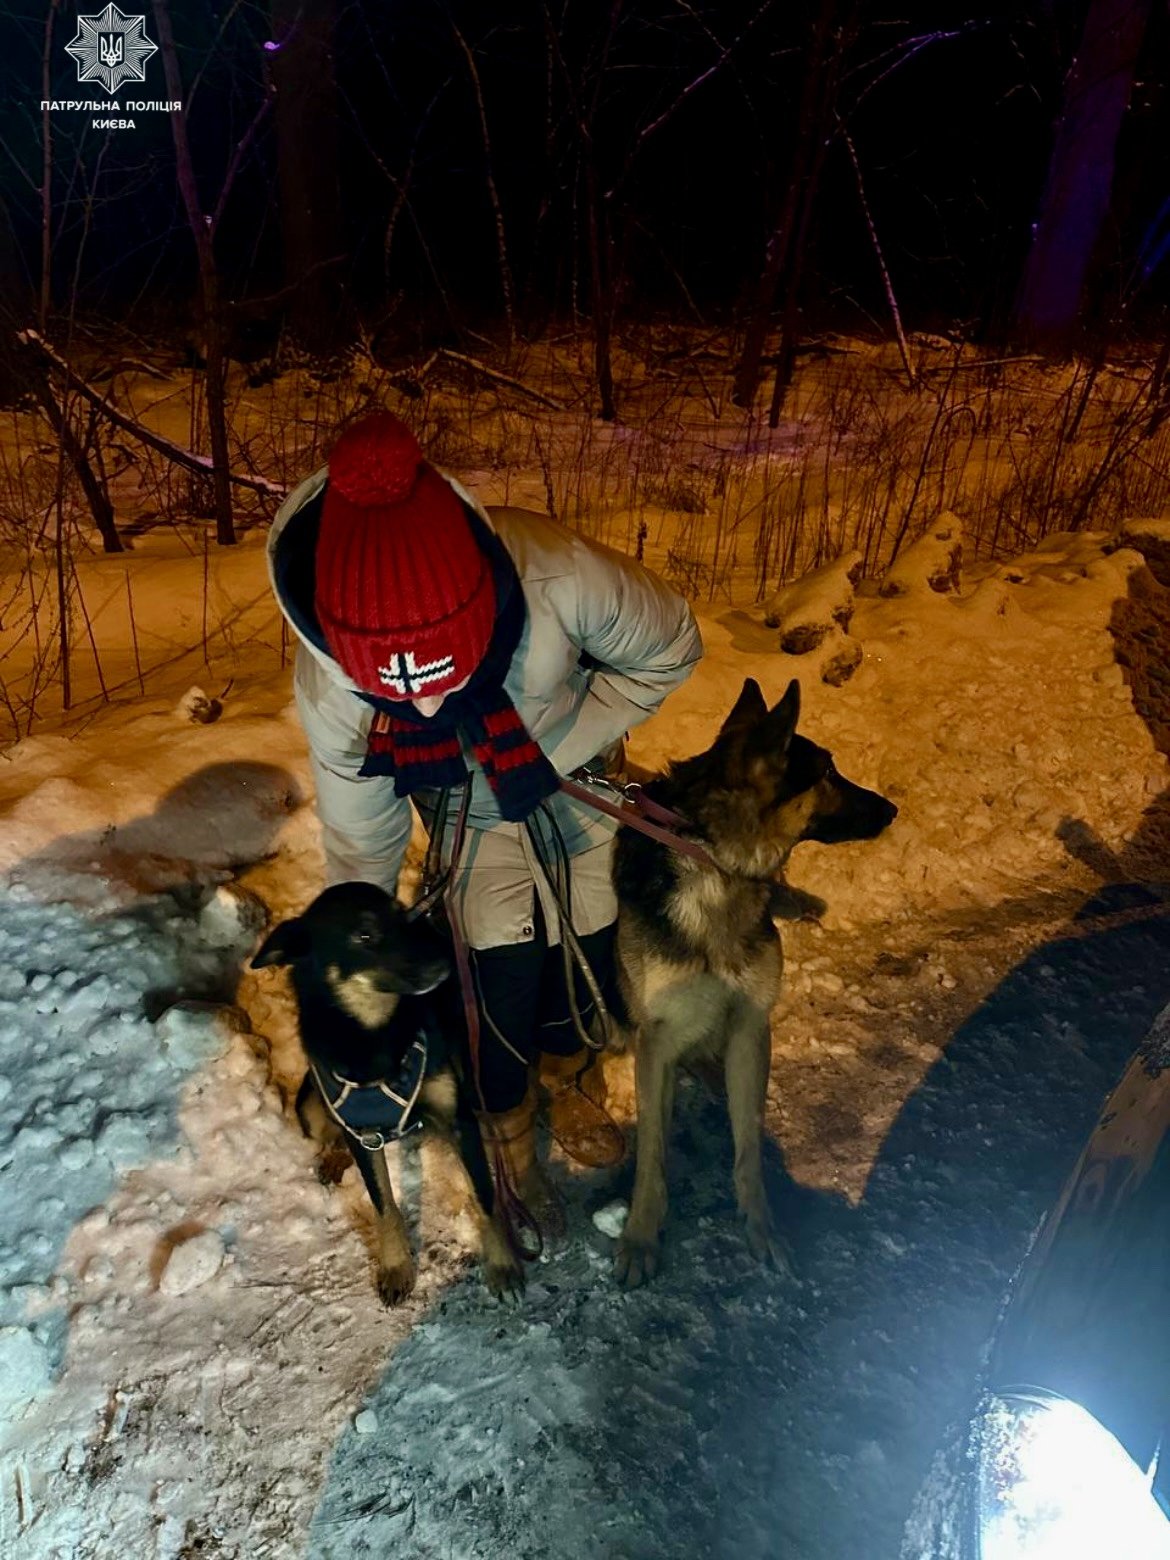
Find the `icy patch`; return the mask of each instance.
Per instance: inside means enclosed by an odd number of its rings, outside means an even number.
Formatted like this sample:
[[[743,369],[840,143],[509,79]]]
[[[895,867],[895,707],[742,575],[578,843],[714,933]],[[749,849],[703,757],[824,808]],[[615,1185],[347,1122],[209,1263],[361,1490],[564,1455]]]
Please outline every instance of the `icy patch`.
[[[120,1169],[145,1162],[176,1140],[175,1110],[183,1078],[224,1046],[225,1027],[221,1011],[172,1011],[157,1028],[144,1012],[144,996],[154,989],[181,989],[194,963],[202,976],[210,969],[205,953],[185,942],[176,918],[125,915],[90,921],[68,906],[44,907],[0,892],[0,1165],[5,1177],[5,1197],[0,1219],[0,1322],[24,1323],[26,1289],[50,1282],[69,1230],[111,1192]],[[51,1325],[44,1315],[34,1322],[39,1337]]]
[[[192,1070],[226,1053],[234,1034],[248,1031],[247,1016],[238,1010],[222,1004],[191,1001],[179,1003],[166,1010],[157,1021],[156,1030],[165,1054],[179,1069]]]
[[[48,1351],[27,1327],[9,1326],[0,1328],[0,1417],[11,1417],[50,1385],[50,1361]]]

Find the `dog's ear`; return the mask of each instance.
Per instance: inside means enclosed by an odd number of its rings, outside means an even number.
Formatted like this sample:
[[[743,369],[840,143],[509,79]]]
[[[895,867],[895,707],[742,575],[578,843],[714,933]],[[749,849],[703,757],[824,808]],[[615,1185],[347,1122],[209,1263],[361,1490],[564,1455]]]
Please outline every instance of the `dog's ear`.
[[[271,966],[290,965],[306,955],[309,950],[309,942],[303,920],[296,918],[281,923],[270,933],[250,962],[250,968],[255,969]]]
[[[790,682],[784,695],[767,715],[767,723],[771,742],[786,752],[796,731],[800,713],[800,686],[798,680],[794,678]]]
[[[743,747],[744,755],[750,766],[762,763],[767,768],[773,768],[779,760],[784,759],[792,742],[800,712],[800,690],[798,681],[793,678],[781,700],[769,711],[765,710],[752,724],[745,737]]]
[[[760,686],[754,678],[746,678],[737,702],[721,726],[718,740],[734,734],[741,734],[749,730],[767,714],[767,705]]]

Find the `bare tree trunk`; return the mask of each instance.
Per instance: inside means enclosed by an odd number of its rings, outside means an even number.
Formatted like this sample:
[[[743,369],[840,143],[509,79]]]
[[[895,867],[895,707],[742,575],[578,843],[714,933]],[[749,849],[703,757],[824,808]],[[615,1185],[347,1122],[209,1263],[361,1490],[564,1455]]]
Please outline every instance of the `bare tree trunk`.
[[[269,55],[276,92],[276,132],[279,199],[286,283],[295,287],[289,322],[292,335],[310,352],[324,357],[338,352],[353,339],[353,318],[342,272],[348,249],[338,176],[337,94],[333,54],[335,23],[334,0],[271,0],[271,18],[277,46]]]
[[[797,139],[780,212],[766,247],[763,267],[748,312],[745,339],[735,378],[733,398],[737,405],[750,406],[759,385],[770,322],[778,288],[783,284],[781,352],[776,385],[782,389],[790,378],[795,349],[794,330],[804,258],[803,250],[810,229],[812,210],[827,148],[827,139],[843,55],[846,18],[854,11],[850,0],[820,0],[809,45],[797,126]]]
[[[52,390],[47,374],[41,369],[33,367],[30,372],[32,388],[60,442],[61,448],[78,478],[103,544],[105,553],[118,553],[125,550],[116,527],[113,508],[105,488],[95,473],[81,443]]]
[[[452,31],[465,60],[471,80],[477,108],[484,151],[486,185],[494,220],[499,277],[509,341],[514,340],[514,319],[513,282],[508,252],[502,207],[494,176],[490,136],[482,85],[474,55],[455,21],[451,19]]]
[[[613,244],[610,220],[610,204],[603,191],[597,161],[595,131],[610,53],[618,27],[624,0],[611,0],[607,31],[598,61],[589,108],[580,125],[585,164],[588,238],[590,248],[591,304],[594,318],[595,364],[599,395],[599,416],[606,421],[616,420],[616,408],[612,363],[612,334],[616,313],[616,288],[613,263]]]
[[[821,135],[814,149],[813,162],[800,190],[797,207],[798,217],[783,276],[781,318],[776,371],[769,413],[770,426],[777,427],[787,391],[791,384],[795,369],[796,355],[801,333],[799,326],[800,300],[815,203],[827,147],[826,139]]]
[[[42,126],[41,242],[41,268],[38,322],[42,331],[46,330],[51,304],[52,214],[52,175],[53,155],[50,111],[46,107],[41,114]],[[46,14],[42,58],[42,100],[48,102],[52,97],[51,58],[55,18],[61,0],[51,0]]]
[[[232,545],[236,540],[233,520],[226,416],[224,331],[219,302],[219,278],[214,254],[210,215],[202,211],[184,113],[178,109],[170,114],[176,154],[177,178],[197,252],[206,347],[205,379],[217,536],[219,545]],[[182,86],[167,0],[152,0],[169,100],[181,101]]]
[[[1066,80],[1063,107],[1057,127],[1039,214],[1015,305],[1015,325],[1028,339],[1054,348],[1067,345],[1078,322],[1091,263],[1108,210],[1112,191],[1117,140],[1133,86],[1134,74],[1152,11],[1152,0],[1091,0],[1081,42]]]
[[[61,669],[63,710],[69,712],[72,702],[69,626],[69,602],[67,584],[64,525],[64,459],[59,455],[58,460],[55,499],[56,524],[55,545],[55,573],[57,593],[59,649]]]
[[[604,205],[591,144],[585,147],[585,170],[587,213],[587,228],[590,257],[591,304],[594,326],[594,358],[599,397],[599,415],[602,420],[612,421],[617,418],[612,363],[612,331],[615,313],[615,305],[612,266],[612,239],[609,231],[608,212]]]

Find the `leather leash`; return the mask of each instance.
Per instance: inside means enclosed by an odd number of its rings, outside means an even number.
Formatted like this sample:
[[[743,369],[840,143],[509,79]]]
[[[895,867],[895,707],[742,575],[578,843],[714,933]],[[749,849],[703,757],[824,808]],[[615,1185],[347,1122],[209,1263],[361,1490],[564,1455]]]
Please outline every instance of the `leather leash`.
[[[560,790],[567,795],[615,819],[624,825],[708,866],[721,870],[704,845],[679,833],[678,829],[692,826],[685,817],[648,797],[636,781],[622,786],[586,770],[578,770],[585,778],[585,784],[570,778],[561,778]],[[603,788],[622,798],[626,805],[608,800],[596,794],[590,787]]]
[[[465,787],[455,827],[450,864],[442,884],[451,932],[475,1085],[482,1113],[487,1115],[480,1079],[480,1026],[468,945],[460,920],[453,891],[455,871],[462,856],[471,801],[470,777]],[[524,1261],[535,1261],[543,1252],[543,1237],[538,1225],[513,1184],[502,1145],[492,1139],[492,1170],[503,1228],[516,1257]],[[445,816],[431,837],[441,840]],[[524,1234],[532,1236],[532,1242],[525,1244]]]

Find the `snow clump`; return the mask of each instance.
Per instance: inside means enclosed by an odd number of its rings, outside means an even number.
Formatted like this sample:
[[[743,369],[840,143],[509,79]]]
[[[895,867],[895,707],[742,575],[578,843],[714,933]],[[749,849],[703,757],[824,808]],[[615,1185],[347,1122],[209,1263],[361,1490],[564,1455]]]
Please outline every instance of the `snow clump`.
[[[963,551],[963,534],[960,520],[954,514],[944,513],[925,534],[899,555],[887,570],[880,585],[880,594],[886,597],[910,595],[926,588],[940,594],[957,594],[960,588]]]
[[[200,724],[209,724],[215,722],[223,712],[223,705],[219,699],[209,696],[201,687],[193,686],[183,696],[176,707],[175,713],[179,718]]]
[[[780,649],[787,654],[803,654],[815,649],[836,629],[844,630],[848,628],[854,609],[854,589],[860,577],[863,559],[859,551],[850,551],[831,562],[807,573],[795,581],[779,587],[765,605],[765,624],[780,629]]]
[[[204,1230],[173,1246],[159,1281],[159,1291],[169,1297],[179,1297],[207,1283],[219,1270],[224,1260],[224,1243],[216,1230]]]

